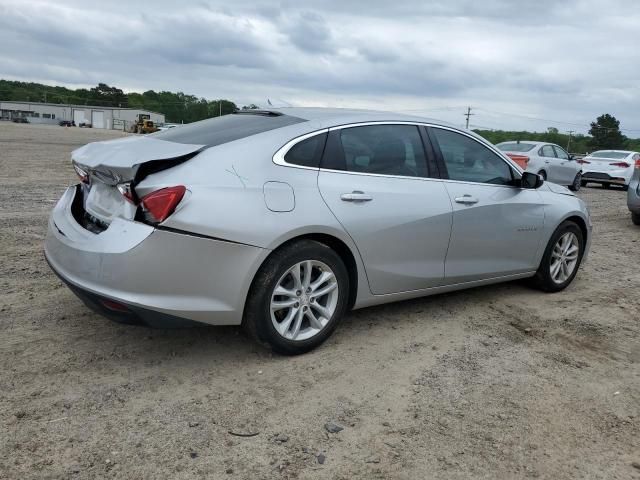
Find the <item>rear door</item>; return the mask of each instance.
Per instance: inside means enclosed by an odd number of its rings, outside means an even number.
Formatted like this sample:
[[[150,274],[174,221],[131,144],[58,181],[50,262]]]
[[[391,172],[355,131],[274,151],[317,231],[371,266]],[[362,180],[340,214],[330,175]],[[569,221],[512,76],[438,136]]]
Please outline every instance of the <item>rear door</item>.
[[[448,285],[532,271],[536,270],[535,259],[541,241],[544,218],[544,208],[538,191],[517,187],[513,170],[503,158],[476,139],[464,133],[447,128],[429,127],[429,133],[440,162],[443,177],[448,178],[445,184],[453,206],[453,222],[450,242],[445,264],[445,280]]]
[[[420,126],[408,124],[371,124],[362,126],[340,127],[330,131],[318,178],[318,185],[325,202],[355,242],[362,257],[372,293],[383,294],[415,290],[441,285],[444,280],[444,263],[451,229],[452,208],[445,186],[441,180],[431,176]]]

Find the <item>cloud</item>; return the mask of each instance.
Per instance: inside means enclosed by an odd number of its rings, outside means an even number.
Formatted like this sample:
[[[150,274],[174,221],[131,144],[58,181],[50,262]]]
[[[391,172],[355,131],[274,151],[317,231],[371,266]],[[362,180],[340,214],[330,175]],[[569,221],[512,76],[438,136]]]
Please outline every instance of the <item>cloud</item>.
[[[173,1],[135,2],[116,0],[108,2],[21,0],[4,0],[0,6],[0,44],[5,45],[0,60],[0,76],[75,86],[91,86],[100,81],[132,90],[179,90],[211,98],[229,97],[240,104],[264,102],[266,98],[280,98],[295,104],[361,107],[423,111],[460,124],[464,106],[478,107],[475,122],[501,128],[546,128],[545,121],[530,121],[522,117],[536,117],[587,126],[596,116],[608,111],[621,119],[623,128],[640,130],[637,106],[640,101],[640,65],[633,60],[637,47],[637,26],[640,16],[635,0],[582,0],[554,1],[466,0],[389,2],[385,0],[233,1],[205,0],[177,5]],[[487,112],[513,113],[511,117]]]

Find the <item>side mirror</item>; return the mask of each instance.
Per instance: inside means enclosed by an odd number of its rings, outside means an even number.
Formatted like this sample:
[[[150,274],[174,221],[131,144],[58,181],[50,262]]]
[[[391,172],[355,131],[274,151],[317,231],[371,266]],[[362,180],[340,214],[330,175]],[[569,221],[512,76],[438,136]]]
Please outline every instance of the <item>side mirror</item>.
[[[521,188],[532,189],[536,189],[543,185],[544,181],[540,175],[525,171],[522,175],[520,184]]]
[[[569,156],[569,160],[572,161],[576,160],[575,159],[575,156],[570,154]]]

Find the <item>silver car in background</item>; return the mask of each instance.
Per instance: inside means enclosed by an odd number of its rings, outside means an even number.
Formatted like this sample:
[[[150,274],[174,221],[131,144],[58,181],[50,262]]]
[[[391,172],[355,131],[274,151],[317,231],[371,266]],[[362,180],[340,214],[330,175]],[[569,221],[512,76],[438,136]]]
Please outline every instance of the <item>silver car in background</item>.
[[[559,145],[549,143],[533,141],[509,141],[495,145],[520,166],[523,170],[540,175],[544,180],[566,186],[577,192],[584,183],[581,164],[577,161]]]
[[[306,352],[330,336],[346,310],[527,277],[540,288],[554,293],[570,285],[589,246],[592,226],[585,204],[564,187],[545,182],[537,175],[522,171],[500,151],[475,134],[438,121],[393,113],[350,110],[290,108],[265,111],[243,111],[154,134],[93,143],[74,151],[71,159],[81,182],[67,189],[51,214],[45,248],[46,257],[52,268],[88,306],[118,321],[164,326],[200,323],[215,325],[240,324],[260,342],[285,355]]]
[[[640,158],[635,160],[634,167],[634,172],[628,186],[627,197],[627,204],[631,214],[632,222],[636,225],[640,225]]]
[[[598,183],[604,188],[609,188],[612,184],[621,186],[626,190],[629,186],[633,175],[636,162],[640,161],[640,153],[631,151],[617,150],[601,150],[592,153],[584,157],[578,161],[582,166],[583,172],[582,182],[583,186],[589,183]]]

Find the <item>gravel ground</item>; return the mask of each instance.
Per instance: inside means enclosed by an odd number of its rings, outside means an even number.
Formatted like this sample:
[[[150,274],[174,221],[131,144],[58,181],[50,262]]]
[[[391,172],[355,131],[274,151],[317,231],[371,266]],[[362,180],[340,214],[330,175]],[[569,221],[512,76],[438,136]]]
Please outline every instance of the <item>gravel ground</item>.
[[[47,216],[65,186],[75,181],[69,158],[70,150],[87,142],[117,137],[117,132],[0,123],[0,387],[0,478],[120,478],[253,478],[382,478],[640,478],[640,326],[638,320],[640,273],[640,228],[632,226],[622,191],[587,188],[580,193],[593,211],[594,239],[590,258],[566,292],[545,295],[520,283],[510,283],[351,312],[326,345],[307,355],[291,358],[276,356],[249,341],[234,327],[163,331],[115,324],[88,311],[50,271],[41,255]],[[338,433],[327,432],[327,421],[343,427]]]

